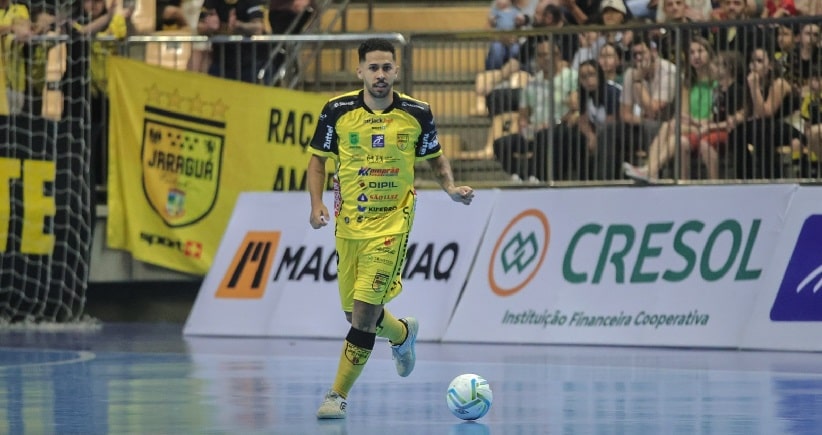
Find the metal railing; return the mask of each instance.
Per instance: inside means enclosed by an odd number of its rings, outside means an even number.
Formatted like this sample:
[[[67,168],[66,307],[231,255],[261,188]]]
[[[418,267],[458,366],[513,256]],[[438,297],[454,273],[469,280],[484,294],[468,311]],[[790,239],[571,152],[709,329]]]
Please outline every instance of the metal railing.
[[[214,54],[215,48],[230,48],[236,55],[219,68],[205,69],[197,72],[207,72],[219,77],[238,75],[231,68],[247,69],[249,82],[267,86],[278,85],[299,90],[338,90],[334,87],[328,89],[328,85],[345,75],[355,79],[355,73],[351,62],[356,65],[356,50],[360,43],[368,38],[375,37],[385,38],[395,43],[401,52],[407,45],[406,37],[399,33],[350,33],[341,35],[335,34],[265,35],[246,38],[239,36],[217,36],[209,37],[194,35],[159,35],[127,37],[121,44],[120,54],[127,57],[141,59],[151,64],[182,70],[190,70],[190,60],[193,53],[198,50]],[[298,61],[291,65],[299,70],[299,81],[288,83],[272,80],[270,66],[270,54],[281,47],[297,47],[292,50]],[[412,65],[401,65],[402,71],[408,71]],[[345,86],[356,82],[343,79]],[[221,62],[220,58],[213,58],[211,62]],[[319,89],[319,85],[325,83],[325,89]]]
[[[485,147],[461,144],[455,158],[484,156],[500,162],[515,183],[531,178],[535,185],[566,185],[632,183],[625,170],[630,163],[632,174],[656,183],[821,182],[819,132],[809,135],[809,126],[820,125],[808,118],[807,105],[818,107],[822,94],[809,91],[811,75],[822,80],[822,53],[817,16],[793,19],[633,25],[622,28],[598,26],[556,28],[504,33],[471,32],[411,34],[407,59],[421,59],[420,50],[441,49],[452,53],[444,58],[459,59],[465,52],[480,50],[467,69],[454,64],[414,66],[411,92],[421,94],[443,82],[447,85],[430,98],[435,111],[445,108],[446,128],[488,126],[486,141],[465,131],[461,136]],[[633,103],[625,117],[618,108],[613,117],[591,118],[596,135],[581,131],[581,122],[592,113],[569,104],[572,92],[583,94],[578,82],[566,87],[567,80],[576,81],[581,61],[568,67],[574,74],[561,74],[562,64],[548,65],[542,74],[553,77],[548,80],[538,77],[542,69],[535,55],[521,54],[517,68],[489,68],[483,64],[488,47],[510,35],[522,41],[544,38],[548,47],[556,46],[569,62],[599,58],[606,39],[614,44],[620,67],[609,79],[623,85],[622,95],[636,93],[628,83],[637,63],[631,54],[635,48],[671,67],[668,81],[651,80],[643,87],[654,99],[655,110]],[[728,108],[715,98],[736,98],[742,113],[729,125],[727,116],[713,113],[718,108]],[[533,118],[526,131],[521,131],[517,113],[520,106],[526,106]],[[689,50],[693,44],[704,46],[705,57],[691,68]],[[769,65],[759,72],[756,86],[751,84],[752,62],[762,57]],[[713,71],[717,63],[736,71],[732,81]],[[812,56],[804,60],[798,44],[813,44]],[[785,37],[780,40],[778,31],[793,32],[794,46]],[[632,37],[648,41],[637,48],[627,41]],[[767,104],[752,99],[754,89]],[[544,119],[534,120],[533,112],[543,112]],[[466,114],[473,112],[480,115],[481,122]],[[528,98],[537,99],[543,107],[536,107]],[[768,101],[768,94],[779,97],[779,101]],[[465,97],[458,89],[477,94]],[[468,104],[452,104],[459,100],[468,100]],[[565,50],[576,43],[576,50]],[[731,91],[720,92],[731,84]]]
[[[764,182],[822,182],[818,144],[822,139],[822,121],[807,110],[817,110],[818,100],[810,90],[810,75],[822,78],[822,45],[815,16],[791,19],[631,26],[623,28],[587,27],[552,28],[509,33],[475,32],[427,33],[270,35],[251,38],[224,36],[165,35],[135,36],[119,42],[119,54],[174,69],[190,69],[193,53],[231,45],[241,57],[225,66],[249,65],[249,81],[268,86],[276,84],[300,90],[333,94],[363,86],[354,71],[357,45],[366,38],[378,36],[393,40],[398,46],[400,72],[397,89],[431,103],[446,154],[452,159],[456,177],[481,187],[510,186],[531,180],[534,186],[633,184],[623,171],[625,162],[636,167],[653,166],[648,177],[665,184]],[[627,120],[619,102],[616,113],[601,103],[592,115],[585,102],[570,103],[572,92],[579,96],[581,76],[588,67],[582,62],[568,68],[572,73],[558,74],[564,64],[543,68],[524,43],[517,68],[489,69],[485,65],[490,46],[507,35],[523,42],[543,38],[572,64],[574,55],[585,61],[615,54],[597,38],[616,41],[616,71],[607,78],[622,84],[637,60],[630,53],[646,48],[652,56],[669,61],[676,70],[670,77],[666,97],[657,102],[656,114],[648,115],[648,107],[629,110]],[[723,121],[713,116],[721,77],[711,70],[720,57],[726,64],[736,52],[734,85],[742,98],[743,115],[722,132],[696,121]],[[753,86],[748,81],[755,51],[769,62],[767,82],[758,82],[760,93],[771,93],[778,78],[788,84],[775,113],[766,113],[750,99]],[[297,73],[286,83],[260,73],[269,62],[272,48],[290,47]],[[708,68],[698,64],[700,83],[688,74],[690,44],[702,37],[709,41]],[[810,37],[816,53],[804,60],[801,49],[780,46],[788,41],[777,33],[791,28],[797,46]],[[533,103],[522,99],[537,98],[544,107],[531,107],[531,113],[544,118],[530,120],[544,125],[525,126],[518,121],[519,108]],[[647,47],[636,47],[626,42],[629,34],[649,40]],[[215,76],[231,75],[229,70],[217,68],[211,71]],[[708,88],[690,93],[688,82]],[[583,120],[590,119],[594,130],[581,128]],[[695,105],[703,106],[702,112],[684,113]],[[106,179],[102,176],[99,188],[104,192]],[[580,39],[596,32],[591,41]],[[664,91],[645,87],[652,94]],[[105,146],[97,153],[105,158]],[[801,32],[810,29],[807,39]]]

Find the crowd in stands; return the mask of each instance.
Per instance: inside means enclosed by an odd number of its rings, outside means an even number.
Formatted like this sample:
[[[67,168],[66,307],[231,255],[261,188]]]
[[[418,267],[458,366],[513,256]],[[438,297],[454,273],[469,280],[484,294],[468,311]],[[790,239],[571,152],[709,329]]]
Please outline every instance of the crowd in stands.
[[[2,61],[8,90],[7,95],[10,113],[18,113],[31,103],[31,96],[39,97],[43,91],[48,52],[60,45],[36,36],[68,34],[96,35],[116,40],[133,35],[163,34],[170,31],[175,34],[228,35],[251,35],[298,33],[318,14],[317,0],[83,0],[76,2],[56,2],[49,0],[0,0],[0,9],[5,11],[0,17],[0,37],[2,41]],[[209,73],[225,78],[256,82],[257,70],[265,66],[273,67],[268,51],[269,47],[263,44],[215,44],[197,46],[188,62],[188,69]],[[95,94],[102,93],[106,86],[104,60],[107,55],[116,52],[116,45],[102,41],[96,41],[91,45],[95,58],[91,63]]]
[[[83,104],[85,91],[76,88],[81,81],[73,79],[90,73],[90,110],[92,129],[92,170],[99,184],[104,183],[105,163],[99,156],[104,155],[107,144],[108,108],[106,66],[106,58],[120,51],[118,41],[133,35],[173,34],[178,35],[251,35],[298,33],[317,15],[318,6],[315,0],[83,0],[75,2],[58,2],[51,0],[0,0],[0,45],[0,67],[5,84],[5,102],[0,98],[0,106],[10,115],[29,114],[57,120],[65,118],[70,104]],[[282,55],[270,56],[271,44],[223,43],[194,44],[190,57],[183,62],[183,68],[229,79],[258,82],[258,70],[276,71],[283,59]],[[58,38],[68,35],[68,42]]]
[[[802,16],[822,14],[822,2],[803,0],[536,0],[507,2],[493,1],[488,23],[501,29],[551,29],[543,34],[511,38],[510,32],[489,46],[485,71],[477,73],[475,115],[496,117],[515,112],[518,125],[507,134],[493,138],[494,154],[514,181],[608,180],[628,178],[649,184],[663,178],[692,179],[767,179],[819,177],[822,152],[822,117],[819,110],[822,87],[822,41],[819,24]],[[500,18],[501,10],[517,19]]]
[[[486,26],[501,35],[489,43],[483,70],[476,75],[474,115],[515,118],[515,127],[492,139],[493,154],[515,182],[634,179],[645,183],[667,178],[733,179],[819,177],[822,151],[822,70],[820,24],[801,17],[822,14],[822,0],[491,0]],[[73,9],[60,9],[52,2],[34,0],[29,4],[0,0],[0,34],[9,113],[29,112],[59,118],[63,100],[54,84],[68,66],[53,64],[62,46],[54,42],[31,44],[37,36],[61,34],[106,35],[116,39],[129,35],[175,32],[213,36],[299,33],[318,13],[317,0],[139,0],[83,0]],[[286,55],[268,44],[210,42],[194,46],[186,68],[226,78],[257,83],[261,69],[268,80]],[[105,125],[106,85],[104,58],[117,50],[111,42],[93,41],[89,65],[92,75],[92,113],[96,125]],[[98,128],[94,140],[104,146],[106,131]]]

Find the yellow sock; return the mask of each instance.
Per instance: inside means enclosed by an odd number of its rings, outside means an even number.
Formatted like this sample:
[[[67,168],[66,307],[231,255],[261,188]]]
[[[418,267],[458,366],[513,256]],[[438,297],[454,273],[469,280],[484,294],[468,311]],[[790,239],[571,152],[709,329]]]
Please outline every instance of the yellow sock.
[[[342,350],[335,379],[332,388],[336,392],[345,398],[361,373],[372,351],[374,345],[376,333],[369,333],[351,328],[345,341]]]
[[[397,319],[385,308],[383,311],[382,321],[377,326],[377,336],[390,339],[388,340],[393,344],[399,344],[403,343],[407,335],[407,329],[405,325]]]

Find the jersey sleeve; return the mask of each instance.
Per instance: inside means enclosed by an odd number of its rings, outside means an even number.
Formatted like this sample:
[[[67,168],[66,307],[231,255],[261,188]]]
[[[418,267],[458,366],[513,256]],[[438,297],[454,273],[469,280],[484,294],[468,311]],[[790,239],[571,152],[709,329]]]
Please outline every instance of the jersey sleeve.
[[[338,115],[330,101],[324,106],[318,119],[318,122],[314,134],[309,146],[309,151],[313,154],[326,157],[330,157],[338,155],[339,151],[338,144],[338,135],[336,130],[336,126]]]
[[[425,110],[421,110],[417,116],[421,129],[421,133],[417,141],[416,152],[416,157],[420,159],[426,159],[438,156],[442,153],[441,147],[438,141],[438,137],[436,125],[430,107],[426,106]]]

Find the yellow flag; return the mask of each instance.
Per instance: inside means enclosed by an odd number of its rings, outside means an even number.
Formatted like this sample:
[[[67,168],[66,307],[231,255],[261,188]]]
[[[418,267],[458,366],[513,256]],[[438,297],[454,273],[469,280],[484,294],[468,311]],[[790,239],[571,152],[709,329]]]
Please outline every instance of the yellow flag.
[[[9,115],[8,103],[6,89],[7,89],[6,70],[4,63],[4,59],[0,58],[0,115]]]
[[[123,58],[111,57],[107,63],[110,95],[109,164],[107,242],[110,248],[129,250],[136,259],[187,273],[203,274],[208,270],[239,193],[244,191],[305,190],[305,170],[310,155],[306,152],[326,96],[230,81],[199,74],[162,68]],[[307,205],[302,203],[282,212],[293,212]]]

